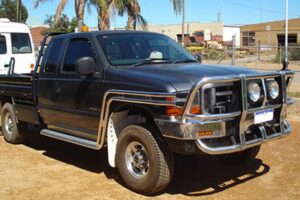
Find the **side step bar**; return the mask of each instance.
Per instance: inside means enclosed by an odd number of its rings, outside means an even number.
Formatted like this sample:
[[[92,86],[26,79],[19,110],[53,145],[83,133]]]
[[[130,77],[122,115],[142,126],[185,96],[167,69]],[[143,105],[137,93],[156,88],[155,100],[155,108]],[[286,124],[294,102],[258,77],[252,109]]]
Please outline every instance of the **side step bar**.
[[[97,144],[96,141],[92,141],[90,140],[84,139],[77,137],[65,134],[66,133],[57,132],[52,130],[46,129],[42,129],[44,130],[41,130],[40,134],[45,136],[60,140],[71,143],[82,146],[96,150],[98,150],[100,149]]]

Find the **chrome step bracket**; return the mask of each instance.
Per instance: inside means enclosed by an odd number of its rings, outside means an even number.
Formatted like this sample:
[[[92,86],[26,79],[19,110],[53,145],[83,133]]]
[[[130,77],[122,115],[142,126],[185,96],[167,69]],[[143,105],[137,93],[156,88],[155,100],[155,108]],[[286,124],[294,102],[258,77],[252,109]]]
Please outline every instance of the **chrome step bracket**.
[[[96,141],[93,141],[77,137],[73,136],[63,133],[55,131],[48,129],[42,129],[40,133],[42,135],[52,138],[60,140],[71,143],[82,146],[93,149],[97,150],[100,149],[97,144]]]

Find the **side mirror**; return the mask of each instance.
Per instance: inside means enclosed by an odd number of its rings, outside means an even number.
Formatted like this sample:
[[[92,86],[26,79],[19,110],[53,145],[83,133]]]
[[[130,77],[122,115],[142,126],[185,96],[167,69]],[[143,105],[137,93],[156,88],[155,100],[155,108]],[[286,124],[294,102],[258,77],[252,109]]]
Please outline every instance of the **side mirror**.
[[[78,74],[84,76],[90,75],[96,72],[96,64],[95,60],[91,57],[83,57],[79,59],[78,59],[75,64],[75,67]]]
[[[202,58],[200,53],[196,53],[193,55],[196,60],[200,63],[202,63]]]

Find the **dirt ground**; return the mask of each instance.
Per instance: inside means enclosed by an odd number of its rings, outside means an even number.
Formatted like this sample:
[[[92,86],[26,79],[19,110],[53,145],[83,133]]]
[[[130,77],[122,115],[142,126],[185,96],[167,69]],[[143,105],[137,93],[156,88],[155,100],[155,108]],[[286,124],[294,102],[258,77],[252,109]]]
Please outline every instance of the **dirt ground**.
[[[151,197],[143,196],[130,191],[123,186],[116,170],[109,167],[107,160],[106,151],[95,151],[41,136],[35,130],[31,130],[29,138],[24,144],[18,145],[7,144],[1,136],[0,139],[0,200],[13,199],[105,199],[147,199]],[[300,102],[290,108],[289,118],[293,126],[293,131],[291,135],[285,138],[273,141],[262,146],[261,150],[257,158],[246,165],[238,166],[230,166],[222,164],[213,157],[209,156],[195,157],[181,157],[176,159],[174,177],[169,187],[160,194],[152,197],[156,199],[231,199],[286,199],[291,200],[300,199],[300,136],[299,132],[300,126]]]

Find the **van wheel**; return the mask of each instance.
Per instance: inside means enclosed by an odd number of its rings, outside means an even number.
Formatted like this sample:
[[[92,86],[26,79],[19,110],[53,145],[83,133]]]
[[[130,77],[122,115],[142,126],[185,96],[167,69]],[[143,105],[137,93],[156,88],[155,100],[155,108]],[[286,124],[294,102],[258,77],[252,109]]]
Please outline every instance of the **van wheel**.
[[[163,141],[156,138],[150,133],[156,130],[152,127],[147,129],[138,125],[129,125],[121,132],[118,140],[117,149],[116,161],[119,173],[126,185],[135,192],[148,195],[163,190],[170,182],[173,172],[173,156],[170,152],[165,143],[163,146]]]
[[[1,122],[2,130],[4,137],[5,140],[10,143],[14,144],[21,143],[24,139],[24,132],[27,128],[27,123],[23,122],[20,122],[17,124],[16,118],[14,110],[13,105],[9,103],[5,103],[2,109],[1,118]]]
[[[259,152],[260,148],[260,146],[257,146],[250,148],[243,151],[234,153],[221,155],[217,155],[217,158],[222,162],[226,164],[237,165],[245,163],[247,161],[255,158]]]

